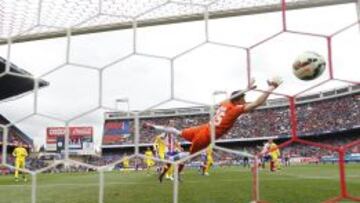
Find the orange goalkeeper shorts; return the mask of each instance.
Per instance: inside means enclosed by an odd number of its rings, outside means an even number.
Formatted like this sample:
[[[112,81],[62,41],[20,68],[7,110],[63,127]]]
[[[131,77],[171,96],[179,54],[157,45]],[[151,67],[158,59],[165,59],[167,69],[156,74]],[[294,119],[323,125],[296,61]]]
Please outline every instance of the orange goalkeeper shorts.
[[[201,150],[206,148],[210,143],[211,142],[210,135],[210,128],[209,124],[204,124],[202,125],[193,127],[182,130],[181,137],[191,142],[190,153],[191,154],[195,153]]]

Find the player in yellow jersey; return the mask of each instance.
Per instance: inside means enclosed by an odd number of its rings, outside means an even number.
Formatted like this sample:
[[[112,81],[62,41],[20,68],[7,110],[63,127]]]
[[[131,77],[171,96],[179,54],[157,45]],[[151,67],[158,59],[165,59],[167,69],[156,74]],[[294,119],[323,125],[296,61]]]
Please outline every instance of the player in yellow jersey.
[[[211,146],[209,146],[206,150],[206,158],[205,162],[203,166],[203,175],[208,176],[209,176],[209,171],[212,166],[214,162],[213,157],[213,151]]]
[[[172,161],[176,161],[178,159],[177,155],[182,152],[184,151],[182,147],[181,146],[180,142],[179,142],[174,139],[173,140],[174,144],[174,148],[172,153],[170,152],[169,151],[168,156]],[[174,168],[172,164],[169,169],[167,171],[165,175],[165,178],[168,179],[173,180],[174,172]]]
[[[270,170],[274,172],[274,171],[279,170],[280,170],[280,163],[279,158],[281,154],[280,155],[280,151],[277,145],[277,144],[274,143],[272,139],[270,139],[265,145],[262,153],[267,152],[270,157]]]
[[[27,155],[28,157],[28,153],[27,151],[23,146],[21,142],[20,142],[16,148],[14,150],[12,154],[15,158],[15,181],[18,182],[19,174],[19,169],[21,169],[25,168],[26,160]],[[27,181],[26,177],[24,173],[22,173],[23,180],[26,182]]]
[[[161,160],[165,160],[175,161],[179,159],[184,156],[186,156],[184,154],[180,144],[176,141],[176,137],[173,133],[169,132],[165,132],[155,137],[154,148],[156,151],[158,155]],[[159,178],[159,179],[161,183],[164,176],[167,179],[173,180],[173,168],[172,164],[168,163],[164,165],[160,171],[161,172]],[[175,126],[175,121],[173,120],[169,120],[167,125],[165,126],[172,128],[176,127]],[[187,154],[188,157],[188,153],[184,153]]]
[[[281,164],[279,159],[281,155],[280,151],[277,145],[273,141],[270,146],[270,155],[273,166],[272,168],[274,169],[272,169],[273,171],[280,170],[281,168]]]
[[[129,159],[127,155],[125,153],[122,164],[123,165],[123,169],[124,171],[128,171],[128,170],[130,166]]]
[[[167,151],[168,145],[165,140],[167,137],[165,133],[162,133],[155,137],[154,145],[153,145],[156,152],[160,160],[165,160],[166,155]],[[171,165],[169,171],[168,169],[166,175],[166,179],[172,179],[173,169]],[[166,165],[165,165],[161,167],[159,171],[161,172],[162,171],[168,166]]]
[[[158,155],[160,160],[165,160],[166,156],[170,154],[171,156],[171,147],[175,145],[171,144],[174,140],[172,135],[168,133],[162,133],[157,136],[156,137],[154,143],[154,148],[156,151]],[[167,171],[165,175],[165,178],[168,179],[173,180],[173,167],[172,165],[165,164],[159,171],[161,172],[165,170]],[[174,120],[169,120],[168,122],[168,126],[175,126],[175,124]]]
[[[160,160],[165,160],[166,148],[166,143],[164,139],[164,134],[159,134],[161,135],[157,135],[154,142],[153,147],[156,152],[158,157],[159,157]]]
[[[155,165],[155,163],[153,159],[154,156],[152,150],[151,151],[150,147],[148,147],[145,153],[145,161],[147,168],[147,173],[149,173],[149,172],[151,168],[151,167]]]

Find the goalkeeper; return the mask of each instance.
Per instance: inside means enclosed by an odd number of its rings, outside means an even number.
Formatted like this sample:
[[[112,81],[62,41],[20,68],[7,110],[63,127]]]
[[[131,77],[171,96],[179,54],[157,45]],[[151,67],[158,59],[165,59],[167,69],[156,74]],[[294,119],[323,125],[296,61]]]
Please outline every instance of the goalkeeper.
[[[254,79],[251,81],[249,86],[247,90],[241,91],[235,91],[231,94],[231,98],[221,103],[215,115],[212,119],[215,126],[215,139],[218,139],[228,132],[231,128],[239,116],[244,113],[248,113],[265,103],[265,102],[269,96],[283,81],[279,78],[274,78],[274,79],[267,81],[269,86],[266,92],[262,93],[255,101],[248,103],[245,100],[245,92],[256,88]],[[180,131],[172,127],[166,127],[162,126],[154,125],[150,123],[144,123],[143,127],[153,129],[159,131],[171,133],[178,135],[187,140],[191,142],[190,150],[190,154],[193,154],[205,148],[210,144],[211,140],[210,123],[206,123],[201,125],[184,129]],[[179,171],[180,173],[185,165],[179,165]],[[163,174],[160,177],[160,181],[162,181]]]
[[[19,169],[24,169],[25,167],[26,162],[26,158],[28,155],[27,151],[23,146],[21,142],[20,141],[18,145],[14,150],[12,154],[14,158],[15,156],[15,181],[18,182],[19,180]],[[23,171],[22,174],[22,176],[25,183],[27,180],[25,175]]]

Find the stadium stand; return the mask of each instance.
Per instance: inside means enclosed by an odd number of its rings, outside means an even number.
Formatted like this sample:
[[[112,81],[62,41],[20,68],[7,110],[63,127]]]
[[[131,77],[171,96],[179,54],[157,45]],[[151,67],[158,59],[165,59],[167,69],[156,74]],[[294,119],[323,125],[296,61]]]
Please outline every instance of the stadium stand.
[[[296,104],[298,128],[298,135],[304,139],[334,146],[346,144],[360,139],[360,95],[360,86],[349,86],[296,98]],[[277,144],[282,143],[290,138],[290,119],[288,104],[288,100],[284,99],[278,99],[274,100],[269,100],[266,105],[251,113],[240,117],[233,127],[224,137],[217,141],[218,145],[224,147],[248,152],[255,154],[260,151],[267,139],[273,138]],[[167,109],[144,112],[144,116],[140,118],[140,122],[152,122],[161,125],[165,125],[171,119],[175,121],[176,127],[180,129],[207,122],[209,121],[209,109],[205,107],[197,107],[193,108]],[[115,113],[109,113],[105,122],[103,141],[106,139],[106,124],[109,122],[127,122],[129,135],[117,140],[115,139],[110,142],[103,142],[102,149],[102,158],[89,159],[89,163],[96,165],[103,165],[121,159],[123,153],[132,149],[133,145],[133,120],[128,118],[118,119],[121,115],[117,112]],[[336,159],[333,152],[319,148],[311,146],[296,144],[292,144],[283,149],[284,156],[289,156],[305,162],[329,162]],[[156,134],[154,131],[146,129],[140,129],[140,150],[143,151],[147,146],[151,146]],[[230,162],[241,163],[241,157],[231,154],[222,156],[224,160],[233,160]],[[347,153],[360,154],[360,146],[356,146]],[[181,140],[184,148],[188,148],[188,142]],[[360,162],[360,156],[352,161]],[[332,159],[323,159],[323,157],[332,157]],[[264,122],[264,117],[266,117],[268,122]]]
[[[9,127],[7,150],[8,155],[7,158],[7,163],[11,163],[10,164],[14,163],[14,158],[10,155],[15,147],[18,143],[22,143],[25,148],[27,148],[28,151],[32,151],[34,147],[33,142],[34,141],[17,127],[13,125]],[[29,157],[27,162],[26,164],[28,169],[36,169],[41,168],[48,165],[41,160],[40,160],[34,157]],[[3,130],[4,129],[0,128],[0,155],[1,157],[3,142]],[[0,116],[0,124],[5,125],[9,124],[10,122],[8,119],[1,115]],[[9,173],[11,171],[7,168],[3,167],[1,168],[0,169],[0,173],[5,174]]]
[[[309,99],[307,100],[301,97],[297,99],[298,103],[296,107],[297,112],[298,132],[298,136],[305,136],[318,135],[326,133],[331,133],[360,128],[360,98],[359,100],[360,92],[357,85],[352,87],[347,87],[346,92],[343,87],[341,90],[328,91],[304,97]],[[270,137],[279,138],[290,136],[290,120],[289,109],[287,105],[287,100],[278,100],[275,104],[270,100],[267,105],[251,113],[241,116],[231,129],[220,141],[232,141],[256,138]],[[205,109],[201,111],[197,111],[189,113],[182,113],[172,110],[164,110],[162,115],[157,112],[157,116],[152,115],[141,118],[141,122],[151,122],[160,125],[165,125],[170,119],[174,120],[178,129],[182,129],[204,123],[209,122],[209,112]],[[105,122],[128,122],[130,135],[123,139],[109,143],[103,142],[103,148],[108,148],[112,145],[129,145],[133,144],[133,121],[130,119],[121,120],[109,119]],[[140,143],[148,144],[154,140],[155,132],[147,129],[141,129],[140,134]],[[105,134],[102,141],[104,141],[107,135]],[[331,96],[330,92],[335,92]],[[267,118],[265,123],[263,118]]]
[[[27,148],[33,148],[33,140],[23,132],[17,127],[15,125],[11,125],[9,128],[8,139],[8,146],[16,146],[14,145],[20,142]],[[1,115],[0,116],[0,124],[3,125],[7,125],[11,122],[8,119]],[[1,144],[0,146],[2,146],[3,134],[3,130],[4,129],[0,128],[0,140]]]

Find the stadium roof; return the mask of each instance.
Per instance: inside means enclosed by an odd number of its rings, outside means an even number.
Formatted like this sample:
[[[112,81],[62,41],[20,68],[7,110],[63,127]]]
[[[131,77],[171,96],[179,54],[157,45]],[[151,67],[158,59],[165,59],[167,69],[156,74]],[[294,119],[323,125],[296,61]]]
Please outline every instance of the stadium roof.
[[[0,79],[0,101],[26,93],[34,89],[35,81],[32,77],[32,75],[26,71],[18,67],[14,64],[10,62],[10,69],[9,73],[6,73],[5,74],[6,66],[6,59],[0,57],[0,73],[4,73],[5,73]],[[43,80],[40,80],[38,84],[39,88],[44,87],[49,85],[49,83]]]

